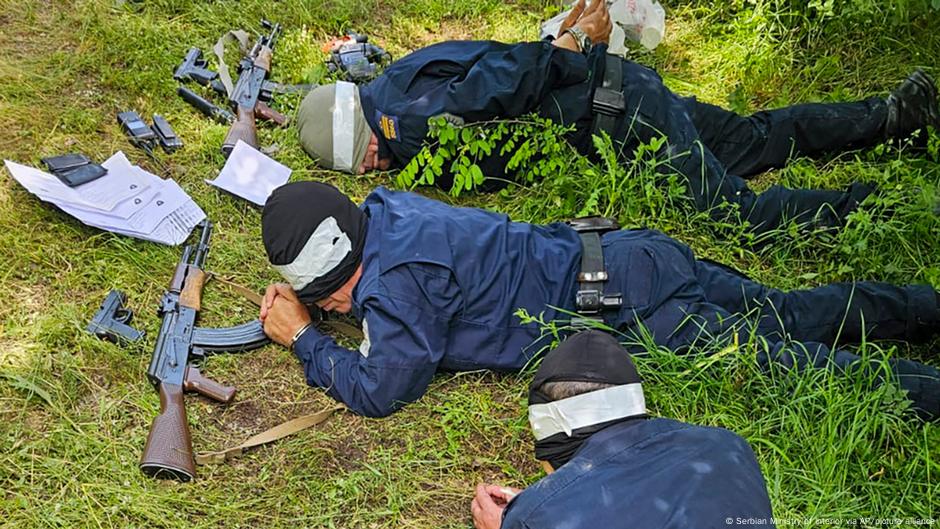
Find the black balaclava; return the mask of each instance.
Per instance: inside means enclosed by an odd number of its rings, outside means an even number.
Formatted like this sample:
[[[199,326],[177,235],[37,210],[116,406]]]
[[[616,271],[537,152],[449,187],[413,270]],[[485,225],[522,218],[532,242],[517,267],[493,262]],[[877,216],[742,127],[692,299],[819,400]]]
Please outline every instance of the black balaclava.
[[[367,217],[352,201],[333,186],[317,182],[306,181],[286,184],[276,189],[267,200],[262,213],[262,237],[269,261],[274,265],[294,288],[302,302],[311,303],[324,299],[336,291],[352,277],[360,263],[367,230]]]
[[[529,400],[530,414],[533,405],[554,402],[541,391],[543,384],[550,382],[593,382],[621,386],[639,384],[641,380],[627,350],[613,337],[601,331],[591,330],[579,333],[567,339],[544,357],[530,386]],[[646,416],[644,407],[644,412],[584,426],[571,430],[570,434],[560,432],[535,442],[535,454],[537,459],[549,462],[555,470],[568,462],[591,435],[610,425]],[[581,394],[588,395],[595,392]]]

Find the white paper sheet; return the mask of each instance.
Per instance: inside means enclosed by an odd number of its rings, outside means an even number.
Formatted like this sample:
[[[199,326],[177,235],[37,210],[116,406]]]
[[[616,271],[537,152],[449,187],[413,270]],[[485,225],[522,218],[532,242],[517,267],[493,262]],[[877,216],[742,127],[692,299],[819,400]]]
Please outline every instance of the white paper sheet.
[[[153,181],[143,176],[136,166],[132,165],[123,152],[119,151],[101,165],[109,170],[106,175],[75,188],[86,202],[91,202],[101,209],[111,211],[119,203],[144,191]]]
[[[245,143],[239,140],[234,148],[221,172],[215,180],[205,180],[208,184],[218,187],[250,201],[262,207],[273,190],[287,182],[292,171],[287,167],[272,159]]]
[[[104,229],[115,230],[128,230],[144,234],[152,232],[164,219],[191,200],[189,196],[172,180],[161,181],[161,187],[144,202],[140,196],[129,199],[127,204],[120,205],[115,209],[134,209],[133,213],[126,218],[106,213],[84,210],[65,204],[58,204],[64,211],[88,224]],[[141,200],[141,204],[135,203]]]
[[[108,169],[108,174],[88,184],[72,188],[65,185],[54,176],[37,169],[6,160],[6,166],[15,179],[29,191],[45,201],[53,204],[87,225],[124,235],[175,246],[185,241],[196,224],[206,218],[205,212],[171,179],[164,180],[130,163],[122,152],[118,152],[102,165]],[[98,182],[102,184],[95,186],[87,187]]]
[[[60,201],[72,203],[82,203],[91,208],[94,204],[86,203],[77,192],[65,185],[54,176],[35,168],[15,163],[9,160],[5,160],[5,165],[15,180],[32,193],[47,201],[52,202]]]
[[[192,200],[188,201],[160,221],[151,232],[145,233],[129,230],[108,230],[124,235],[170,245],[177,245],[186,241],[195,225],[207,217],[202,209]]]
[[[108,173],[92,181],[76,187],[69,187],[53,175],[32,167],[22,165],[6,160],[7,168],[18,182],[31,192],[50,202],[61,203],[68,203],[105,211],[110,211],[120,202],[137,195],[146,190],[150,184],[130,163],[121,151],[101,165],[108,169]]]
[[[151,173],[144,170],[137,166],[130,166],[130,170],[134,172],[134,178],[147,183],[146,188],[139,194],[125,199],[119,202],[114,208],[107,212],[110,216],[123,219],[127,219],[134,215],[147,206],[164,187],[164,180]],[[93,212],[102,212],[99,208],[89,206],[83,203],[81,204],[72,204],[72,208]],[[108,165],[115,163],[120,163],[120,158],[114,162],[112,160],[119,156],[125,161],[127,160],[123,153],[119,152],[102,165]]]

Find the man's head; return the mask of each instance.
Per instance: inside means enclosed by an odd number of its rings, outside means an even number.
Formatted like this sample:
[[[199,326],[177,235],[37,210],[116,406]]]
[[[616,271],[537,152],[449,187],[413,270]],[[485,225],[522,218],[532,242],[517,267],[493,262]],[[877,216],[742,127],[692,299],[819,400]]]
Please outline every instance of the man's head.
[[[351,83],[341,81],[335,84],[318,86],[307,95],[301,104],[296,121],[300,135],[300,142],[305,151],[323,167],[355,174],[374,169],[388,169],[388,160],[378,160],[378,142],[366,120],[361,107],[358,87]]]
[[[598,431],[615,423],[646,416],[645,401],[640,378],[628,352],[611,335],[593,330],[579,333],[567,339],[544,357],[530,386],[529,401],[529,420],[536,440],[535,449],[536,458],[547,463],[556,469],[568,462],[585,440]]]
[[[330,185],[317,182],[295,182],[278,187],[267,200],[262,215],[262,237],[269,260],[293,288],[302,302],[317,304],[326,310],[349,311],[352,293],[361,272],[360,266],[367,226],[367,217],[350,199]]]

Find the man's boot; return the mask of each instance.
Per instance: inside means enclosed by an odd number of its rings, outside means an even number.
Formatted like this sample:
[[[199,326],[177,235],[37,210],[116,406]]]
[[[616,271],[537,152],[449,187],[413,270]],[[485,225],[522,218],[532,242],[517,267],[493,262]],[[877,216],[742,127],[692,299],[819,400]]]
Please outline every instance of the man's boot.
[[[919,68],[913,73],[896,89],[886,99],[888,112],[885,127],[885,138],[905,139],[918,129],[924,129],[929,125],[940,130],[940,111],[937,100],[937,89],[933,79]],[[926,130],[921,135],[926,139]]]

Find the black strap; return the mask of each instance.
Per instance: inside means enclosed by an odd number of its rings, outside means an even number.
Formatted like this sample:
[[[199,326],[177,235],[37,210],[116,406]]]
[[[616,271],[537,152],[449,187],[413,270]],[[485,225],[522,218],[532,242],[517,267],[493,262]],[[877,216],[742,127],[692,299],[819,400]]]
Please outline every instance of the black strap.
[[[620,57],[606,54],[603,83],[595,91],[592,106],[594,117],[592,134],[598,135],[602,129],[610,135],[614,134],[618,119],[624,112],[626,108],[622,87],[623,69],[623,63]]]
[[[599,233],[595,232],[579,233],[582,244],[581,268],[578,275],[579,287],[576,296],[576,306],[579,313],[584,314],[595,314],[601,311],[604,283],[607,279],[607,274],[605,269],[600,237]]]
[[[584,217],[567,222],[579,235],[582,245],[581,266],[578,276],[579,288],[576,295],[576,308],[578,313],[584,315],[597,315],[603,310],[620,308],[622,301],[620,293],[605,295],[604,290],[604,284],[608,278],[604,263],[604,259],[601,242],[601,234],[620,228],[615,220],[602,217]]]

